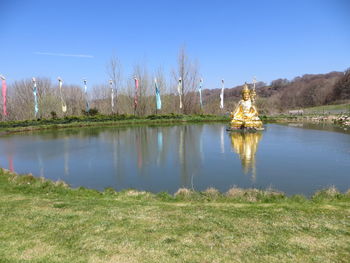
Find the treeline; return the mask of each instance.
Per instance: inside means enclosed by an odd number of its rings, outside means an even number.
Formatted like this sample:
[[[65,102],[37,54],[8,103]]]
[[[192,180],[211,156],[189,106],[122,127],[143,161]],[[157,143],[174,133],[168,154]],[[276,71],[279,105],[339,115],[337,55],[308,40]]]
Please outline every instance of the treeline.
[[[16,81],[9,85],[7,91],[7,116],[0,115],[1,120],[25,120],[39,118],[61,118],[67,116],[73,116],[88,115],[91,113],[126,115],[146,116],[154,114],[191,114],[204,113],[199,104],[199,95],[197,91],[199,84],[200,76],[198,64],[188,56],[184,47],[179,50],[176,68],[171,72],[170,76],[166,76],[162,68],[150,73],[149,69],[143,64],[136,64],[130,74],[124,75],[121,63],[117,57],[112,57],[107,65],[107,71],[110,82],[105,84],[89,87],[87,94],[85,94],[83,85],[68,85],[63,82],[61,92],[58,86],[58,82],[52,82],[49,78],[35,77],[36,81],[38,102],[38,114],[34,113],[34,104],[33,83],[32,79],[27,79]],[[161,110],[156,110],[155,89],[155,79],[157,79],[158,88],[160,89],[162,104]],[[183,107],[179,109],[179,78],[181,82],[180,88]],[[66,106],[66,113],[62,109],[62,100]],[[138,81],[137,94],[135,87],[135,77]],[[90,112],[87,112],[86,103],[89,103]],[[3,107],[3,99],[0,103],[1,110]],[[112,97],[112,88],[114,96]]]
[[[67,111],[63,113],[62,108],[61,94],[57,83],[45,78],[36,77],[39,113],[35,116],[34,108],[33,84],[31,79],[19,80],[8,86],[7,103],[7,116],[0,115],[1,120],[22,120],[56,118],[60,118],[68,116],[79,116],[100,113],[106,115],[117,114],[144,116],[155,114],[227,114],[234,109],[241,96],[241,86],[225,89],[224,96],[224,109],[220,109],[220,89],[203,89],[202,94],[203,105],[201,107],[198,90],[200,79],[199,65],[188,57],[185,48],[181,48],[178,55],[176,69],[171,72],[170,76],[166,76],[161,68],[151,73],[145,65],[136,64],[131,73],[124,77],[122,70],[122,66],[118,58],[112,57],[107,66],[110,85],[97,85],[88,89],[88,94],[84,93],[83,85],[71,85],[63,84],[62,91],[62,97],[67,107]],[[309,74],[294,78],[293,80],[281,79],[274,80],[268,85],[263,82],[256,83],[257,98],[256,103],[261,114],[270,114],[283,112],[292,109],[344,102],[350,100],[350,68],[344,72],[333,72],[326,74],[309,75]],[[160,91],[162,103],[162,110],[156,110],[155,90],[154,81],[156,77]],[[137,105],[135,103],[135,85],[134,78],[138,78]],[[183,106],[180,110],[179,88],[181,92]],[[86,101],[88,101],[91,112],[86,112]],[[114,92],[113,104],[111,96],[111,86]],[[179,87],[179,79],[183,80]],[[4,108],[0,100],[0,108]]]

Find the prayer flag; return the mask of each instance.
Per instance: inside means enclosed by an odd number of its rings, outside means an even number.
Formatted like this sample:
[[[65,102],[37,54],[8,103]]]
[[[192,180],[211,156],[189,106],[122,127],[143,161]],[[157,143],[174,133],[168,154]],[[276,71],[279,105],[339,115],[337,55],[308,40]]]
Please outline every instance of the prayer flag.
[[[62,107],[62,111],[64,114],[67,110],[67,106],[63,98],[62,89],[62,83],[63,85],[62,81],[63,82],[61,78],[58,78],[59,84],[60,95]]]
[[[89,104],[87,90],[87,83],[86,85],[87,81],[88,80],[83,80],[84,82],[84,90],[86,102],[86,112],[89,112],[90,107],[89,109]]]
[[[135,88],[134,103],[134,107],[136,110],[138,103],[138,90],[139,82],[137,78],[135,76],[134,81],[135,79]]]
[[[6,81],[5,77],[1,76],[2,82],[2,89],[3,105],[3,115],[6,116],[7,116],[7,104],[6,106],[7,98],[7,90]]]
[[[224,80],[222,80],[222,87],[220,95],[220,108],[223,109],[224,107]]]
[[[32,80],[33,82],[33,87],[34,103],[34,110],[35,118],[37,118],[38,110],[38,103],[37,94],[38,96],[37,87],[36,80],[33,76]]]
[[[199,91],[198,89],[199,93],[200,101],[200,106],[202,109],[203,104],[202,103],[202,87],[203,79],[200,79]]]
[[[156,100],[156,106],[157,110],[160,110],[161,108],[161,101],[160,92],[157,84],[157,80],[155,78],[155,84]]]
[[[113,82],[111,79],[110,81],[109,84],[110,82],[111,92],[111,104],[112,112],[114,112],[114,93]]]
[[[180,76],[178,84],[178,92],[180,100],[180,108],[181,110],[183,106],[182,101],[182,80]]]

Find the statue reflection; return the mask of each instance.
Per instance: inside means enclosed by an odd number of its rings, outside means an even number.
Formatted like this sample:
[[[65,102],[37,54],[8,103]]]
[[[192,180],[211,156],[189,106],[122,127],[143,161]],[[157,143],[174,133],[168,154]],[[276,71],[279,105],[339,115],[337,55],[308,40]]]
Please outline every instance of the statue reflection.
[[[230,133],[231,139],[231,144],[233,149],[239,156],[241,160],[242,168],[244,173],[247,174],[251,172],[252,176],[252,181],[255,182],[256,178],[256,169],[255,156],[259,142],[262,138],[262,134],[260,133],[237,132]]]
[[[7,140],[9,141],[5,141],[5,150],[8,162],[8,169],[12,172],[14,172],[14,162],[13,157],[15,152],[15,148],[12,140]]]

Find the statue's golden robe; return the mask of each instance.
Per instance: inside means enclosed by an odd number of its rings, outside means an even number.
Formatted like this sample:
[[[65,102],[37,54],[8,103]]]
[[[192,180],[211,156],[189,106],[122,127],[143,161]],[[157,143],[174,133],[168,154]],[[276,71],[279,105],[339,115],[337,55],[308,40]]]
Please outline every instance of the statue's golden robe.
[[[262,121],[259,119],[257,110],[251,100],[255,101],[255,90],[253,90],[251,94],[251,92],[248,87],[246,83],[242,90],[242,100],[240,100],[234,112],[231,113],[231,128],[237,129],[242,128],[257,128],[259,129],[263,127]]]
[[[247,100],[241,100],[238,104],[234,112],[231,113],[231,127],[234,128],[262,128],[263,125],[261,120],[259,119],[257,110],[256,109],[254,105],[253,106],[250,99]]]

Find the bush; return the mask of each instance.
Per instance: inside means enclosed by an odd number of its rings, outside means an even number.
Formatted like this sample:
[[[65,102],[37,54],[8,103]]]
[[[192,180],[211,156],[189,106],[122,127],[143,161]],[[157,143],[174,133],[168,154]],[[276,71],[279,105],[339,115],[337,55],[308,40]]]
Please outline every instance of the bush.
[[[82,110],[82,114],[86,116],[96,116],[98,113],[98,109],[96,108],[92,108],[88,111],[84,110]]]
[[[51,111],[50,113],[51,115],[52,120],[53,119],[57,119],[57,113],[55,111]]]

